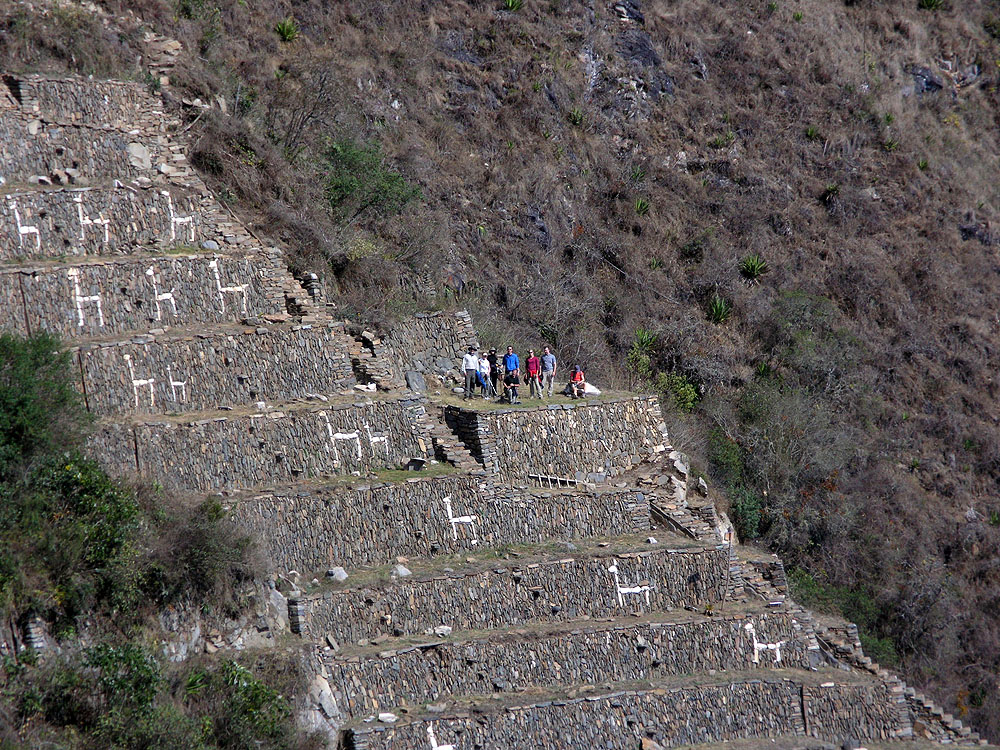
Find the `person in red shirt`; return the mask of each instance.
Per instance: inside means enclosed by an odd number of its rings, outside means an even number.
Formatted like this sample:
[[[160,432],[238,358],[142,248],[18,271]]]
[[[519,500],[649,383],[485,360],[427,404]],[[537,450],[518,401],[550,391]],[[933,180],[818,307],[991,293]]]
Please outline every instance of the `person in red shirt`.
[[[576,365],[571,375],[569,386],[570,394],[574,399],[585,397],[586,382],[585,381],[585,374],[580,366]]]
[[[529,396],[532,398],[541,398],[541,387],[540,383],[541,371],[541,359],[535,355],[534,350],[529,350],[529,356],[526,363],[527,378],[529,387]]]

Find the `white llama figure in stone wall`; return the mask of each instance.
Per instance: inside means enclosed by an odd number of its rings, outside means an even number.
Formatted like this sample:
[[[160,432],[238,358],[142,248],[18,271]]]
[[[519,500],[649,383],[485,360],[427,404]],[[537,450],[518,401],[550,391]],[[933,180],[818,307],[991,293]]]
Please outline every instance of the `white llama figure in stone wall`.
[[[360,434],[356,431],[348,433],[334,431],[332,424],[326,411],[320,413],[323,417],[326,427],[330,443],[329,447],[334,455],[334,466],[341,466],[340,456],[337,446],[337,441],[355,441],[356,447],[356,457],[359,463],[362,458]]]
[[[441,500],[444,503],[448,519],[451,525],[453,536],[453,540],[458,541],[457,525],[467,525],[471,526],[473,538],[471,545],[478,545],[478,537],[477,526],[478,516],[474,515],[454,516],[452,509],[452,500],[451,496],[446,496]]]
[[[172,399],[175,403],[184,403],[187,401],[186,386],[186,380],[182,381],[174,379],[172,374],[170,364],[167,367],[168,380],[171,389]],[[181,396],[179,400],[177,394],[179,388]]]
[[[18,231],[19,247],[23,248],[24,240],[25,236],[30,235],[34,235],[37,250],[41,250],[40,235],[37,226],[22,225],[16,201],[8,201],[9,208],[13,211]]]
[[[241,294],[241,313],[247,315],[247,300],[246,285],[234,285],[224,286],[222,283],[217,259],[213,259],[208,265],[212,270],[214,275],[221,307],[221,312],[225,313],[226,309],[225,304],[225,293]]]
[[[177,216],[174,209],[170,192],[162,189],[161,194],[166,198],[170,222],[171,241],[176,241],[177,237],[177,227],[180,225],[187,225],[189,236],[188,242],[194,242],[195,238],[195,229],[192,216]]]
[[[110,219],[104,217],[99,213],[97,219],[91,219],[89,215],[85,215],[83,209],[83,199],[81,194],[77,194],[73,200],[77,204],[78,216],[81,227],[80,230],[80,241],[86,240],[85,228],[89,226],[103,226],[103,244],[109,243],[109,231]]]
[[[385,434],[377,435],[373,434],[369,425],[366,421],[364,424],[364,428],[368,436],[370,447],[372,451],[373,457],[376,455],[375,446],[380,443],[384,448],[386,457],[388,458],[390,452],[388,438]]]
[[[124,356],[128,369],[133,389],[135,408],[139,409],[139,389],[145,387],[149,387],[149,405],[152,409],[154,405],[155,385],[155,378],[136,378],[131,355],[125,354]]]
[[[428,722],[427,729],[427,734],[431,750],[454,750],[454,746],[452,744],[442,745],[437,742],[434,731],[433,724]]]
[[[630,595],[643,596],[645,600],[646,605],[650,606],[650,592],[653,586],[646,584],[638,584],[631,586],[623,586],[620,581],[619,570],[616,561],[607,570],[613,577],[618,600],[620,606],[625,606],[624,596]]]
[[[67,276],[72,279],[74,287],[74,299],[77,312],[78,322],[78,327],[82,327],[86,324],[86,320],[83,310],[84,303],[95,303],[98,315],[98,319],[99,327],[104,327],[104,320],[100,293],[85,296],[81,294],[79,280],[79,268],[71,268],[67,270]]]
[[[169,301],[175,317],[178,313],[174,293],[175,289],[173,288],[168,292],[160,293],[158,288],[156,266],[151,266],[145,271],[145,275],[150,279],[153,288],[153,292],[155,311],[155,320],[160,321],[162,317],[161,302]]]
[[[754,650],[753,659],[753,664],[759,664],[761,652],[770,651],[774,653],[775,663],[781,663],[781,649],[787,641],[779,641],[775,643],[768,643],[758,641],[755,627],[752,621],[745,624],[744,628],[752,638]]]

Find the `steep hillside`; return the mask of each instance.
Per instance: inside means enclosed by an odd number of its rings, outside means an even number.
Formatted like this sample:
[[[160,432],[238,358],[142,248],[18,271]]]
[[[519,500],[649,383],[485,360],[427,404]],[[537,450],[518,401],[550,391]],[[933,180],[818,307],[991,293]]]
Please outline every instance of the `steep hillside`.
[[[1000,5],[976,2],[621,2],[431,3],[147,1],[103,4],[107,18],[80,9],[17,4],[1,11],[0,61],[7,70],[65,69],[159,82],[143,41],[146,28],[184,43],[169,78],[188,103],[193,162],[207,182],[261,233],[285,244],[298,271],[321,274],[341,309],[379,323],[425,305],[448,306],[456,295],[473,310],[485,343],[552,344],[565,365],[581,359],[602,384],[649,384],[672,406],[671,436],[726,492],[739,530],[781,551],[806,602],[838,608],[861,625],[867,647],[994,739],[1000,738],[998,592],[1000,444],[995,376],[999,319],[992,305],[1000,286],[996,241]]]

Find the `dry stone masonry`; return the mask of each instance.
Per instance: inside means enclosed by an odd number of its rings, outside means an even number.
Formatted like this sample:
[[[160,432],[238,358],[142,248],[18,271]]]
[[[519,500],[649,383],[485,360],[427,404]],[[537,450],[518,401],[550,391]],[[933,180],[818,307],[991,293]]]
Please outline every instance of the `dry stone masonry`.
[[[532,623],[559,622],[596,617],[616,617],[638,612],[662,611],[674,607],[719,604],[725,592],[726,550],[722,548],[661,549],[618,556],[578,557],[545,560],[521,565],[498,566],[486,571],[446,573],[355,588],[350,585],[305,599],[308,633],[319,639],[329,634],[339,641],[355,641],[387,635],[417,635],[442,625],[458,630],[502,630]]]
[[[412,479],[407,482],[349,488],[337,486],[291,487],[231,501],[233,520],[263,542],[277,570],[317,571],[333,565],[358,566],[388,564],[398,555],[421,556],[464,552],[471,553],[508,545],[535,544],[554,539],[566,540],[636,534],[650,529],[649,502],[642,494],[627,490],[538,493],[504,490],[473,476]]]
[[[796,737],[818,744],[892,741],[913,736],[955,744],[974,744],[978,737],[862,654],[855,632],[819,625],[788,599],[780,560],[747,563],[719,536],[723,521],[706,498],[688,492],[688,462],[671,448],[656,399],[634,396],[515,409],[442,408],[433,393],[458,381],[460,357],[479,341],[467,312],[418,314],[377,335],[359,324],[332,321],[321,278],[293,279],[279,250],[263,243],[219,203],[187,163],[185,129],[164,102],[139,83],[3,74],[0,84],[0,330],[58,333],[72,350],[86,406],[99,420],[89,448],[114,473],[140,475],[196,500],[216,494],[239,528],[256,536],[274,574],[258,597],[259,624],[230,634],[202,633],[199,617],[164,613],[164,655],[178,661],[199,650],[277,644],[307,652],[315,671],[302,721],[331,733],[340,748],[459,750],[532,747],[625,749]],[[149,61],[164,87],[181,44],[149,32]],[[434,465],[435,473],[402,477],[386,471]]]
[[[395,726],[359,726],[349,731],[343,747],[353,750],[379,750],[383,748],[489,748],[512,747],[563,748],[598,748],[614,750],[635,750],[645,737],[664,747],[783,736],[813,736],[832,742],[895,739],[901,730],[899,719],[879,685],[832,685],[807,691],[803,684],[789,679],[746,679],[729,683],[647,690],[624,690],[578,698],[560,698],[498,710],[487,717],[449,716],[445,715]],[[851,710],[864,719],[850,732],[836,734],[829,731],[841,710]],[[824,699],[818,703],[813,700],[823,693]]]
[[[529,409],[503,409],[491,411],[478,411],[449,407],[447,418],[449,423],[487,470],[508,481],[523,480],[538,476],[568,479],[574,482],[599,481],[624,473],[644,460],[667,452],[666,429],[655,398],[607,399],[598,403],[563,403]]]
[[[38,259],[44,257],[58,259],[74,256],[105,256],[134,253],[145,247],[190,248],[210,240],[220,243],[213,224],[226,221],[201,203],[197,196],[176,186],[143,186],[116,181],[111,188],[67,188],[28,192],[22,191],[7,193],[0,201],[0,262]]]
[[[128,340],[92,344],[76,349],[82,386],[88,409],[100,415],[178,413],[239,406],[265,399],[285,402],[314,395],[337,393],[355,386],[347,340],[341,324],[323,323],[314,325],[239,327],[179,334],[143,334]]]
[[[109,422],[90,439],[91,449],[106,457],[106,464],[120,474],[136,473],[151,478],[160,477],[165,487],[182,490],[236,489],[311,478],[398,467],[413,458],[428,459],[430,438],[413,428],[425,419],[422,404],[408,399],[359,403],[308,406],[229,416],[219,415],[191,421]]]
[[[323,652],[320,656],[331,675],[337,701],[351,717],[361,718],[399,706],[433,703],[451,695],[487,695],[556,686],[567,688],[582,684],[644,682],[694,672],[795,668],[808,669],[812,666],[809,646],[793,615],[785,613],[766,614],[675,622],[647,622],[623,625],[592,625],[577,629],[539,634],[523,632],[463,642],[427,639],[426,643],[352,656]],[[768,651],[762,656],[757,646],[761,643],[782,643],[780,650]]]
[[[285,274],[278,274],[274,257],[264,253],[241,255],[168,255],[85,263],[69,266],[41,266],[0,271],[0,299],[16,301],[12,309],[22,321],[22,332],[48,331],[69,338],[104,337],[183,324],[233,322],[257,318],[283,319],[287,316],[284,290]]]

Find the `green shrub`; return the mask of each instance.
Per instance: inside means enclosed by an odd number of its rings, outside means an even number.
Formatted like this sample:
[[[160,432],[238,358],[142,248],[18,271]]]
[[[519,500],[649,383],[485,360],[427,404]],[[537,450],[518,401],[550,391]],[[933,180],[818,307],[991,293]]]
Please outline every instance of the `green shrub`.
[[[326,196],[334,213],[344,222],[366,214],[386,216],[398,213],[411,201],[422,197],[420,188],[410,184],[398,173],[386,166],[380,145],[373,143],[359,145],[351,139],[343,139],[329,144],[323,156],[327,165],[326,182]]]
[[[634,207],[635,212],[639,216],[646,216],[650,210],[650,202],[647,198],[641,197],[635,198]]]
[[[918,0],[918,8],[923,10],[936,11],[942,9],[944,5],[944,0]]]
[[[630,175],[630,180],[637,185],[645,179],[647,172],[641,165],[637,165],[632,168]]]
[[[917,166],[920,171],[926,171],[929,166],[929,161],[925,158],[921,158],[918,162]]]
[[[718,324],[723,324],[731,317],[732,311],[732,302],[715,292],[708,301],[707,312],[708,319],[712,322]]]
[[[51,455],[71,449],[81,443],[88,420],[71,374],[69,353],[62,351],[59,339],[45,332],[26,339],[8,334],[0,334],[0,481],[7,483],[22,477],[37,460],[46,460]]]
[[[884,150],[891,153],[898,150],[900,144],[898,140],[893,138],[889,138],[883,142],[883,146]]]
[[[804,16],[802,12],[798,11],[797,11],[793,13],[793,20],[796,22],[800,22],[803,20]]]
[[[821,137],[818,128],[815,126],[811,125],[806,127],[805,132],[807,139],[812,140],[817,140]]]
[[[759,280],[759,278],[768,272],[768,265],[761,255],[757,253],[753,253],[744,257],[739,264],[739,273],[747,280],[753,282]]]
[[[886,609],[876,599],[872,590],[865,584],[853,587],[832,585],[798,567],[792,567],[787,570],[787,577],[793,597],[799,604],[822,613],[840,615],[857,625],[863,648],[868,656],[884,665],[893,665],[899,663],[899,656],[892,639],[881,632],[887,619]]]
[[[286,43],[290,43],[299,37],[299,28],[293,17],[290,16],[276,23],[274,29],[281,42]]]
[[[683,374],[659,372],[656,376],[654,383],[655,387],[662,397],[670,399],[678,410],[685,413],[692,411],[699,400],[699,394],[696,386],[687,379]]]
[[[577,127],[582,126],[585,118],[582,110],[578,107],[574,107],[567,113],[567,118],[571,124]]]
[[[709,432],[708,447],[708,460],[724,485],[731,487],[737,487],[742,484],[745,467],[742,450],[737,443],[733,440],[719,427],[715,427]]]
[[[762,532],[763,520],[763,508],[761,498],[754,492],[744,487],[738,487],[729,491],[730,503],[730,517],[739,536],[742,540],[752,540],[758,538]]]
[[[523,6],[523,0],[504,0],[504,8],[509,11],[514,12],[519,11]]]

